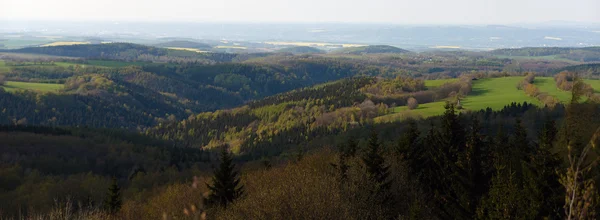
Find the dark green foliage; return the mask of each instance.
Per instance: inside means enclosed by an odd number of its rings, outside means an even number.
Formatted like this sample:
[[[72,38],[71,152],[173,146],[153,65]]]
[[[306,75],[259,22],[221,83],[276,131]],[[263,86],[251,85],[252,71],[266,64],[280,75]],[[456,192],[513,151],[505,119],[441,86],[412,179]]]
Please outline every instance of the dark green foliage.
[[[366,167],[366,170],[371,180],[378,184],[382,189],[387,189],[391,183],[388,179],[389,175],[389,167],[386,163],[382,155],[382,151],[381,146],[379,142],[378,135],[374,130],[369,139],[368,144],[362,159],[363,162]]]
[[[106,210],[108,210],[108,212],[113,213],[113,214],[117,212],[121,209],[122,204],[120,188],[118,185],[117,180],[116,178],[113,178],[112,182],[109,188],[108,189],[108,193],[107,193],[104,205]]]
[[[282,53],[301,54],[313,54],[313,53],[317,54],[321,53],[325,53],[325,51],[313,47],[305,46],[298,46],[294,47],[284,48],[277,51],[277,52]]]
[[[398,142],[397,153],[401,155],[405,155],[405,157],[410,158],[414,155],[411,151],[415,150],[420,148],[421,147],[416,145],[419,144],[418,140],[420,135],[420,131],[418,130],[418,126],[415,120],[409,119],[407,122],[407,126],[408,126],[403,132],[400,137],[400,141]]]
[[[210,194],[207,199],[209,204],[219,205],[225,208],[231,203],[243,195],[243,186],[240,182],[238,175],[238,171],[235,171],[235,166],[233,163],[231,154],[228,152],[226,147],[224,147],[221,153],[220,160],[220,164],[218,168],[214,171],[214,175],[212,179],[212,183],[207,185],[210,190]]]

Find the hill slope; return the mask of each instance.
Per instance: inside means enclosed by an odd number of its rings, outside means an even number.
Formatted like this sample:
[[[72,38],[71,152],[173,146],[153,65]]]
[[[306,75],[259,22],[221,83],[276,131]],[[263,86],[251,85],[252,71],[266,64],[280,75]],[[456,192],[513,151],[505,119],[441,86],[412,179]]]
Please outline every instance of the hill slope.
[[[324,51],[317,48],[306,46],[299,46],[295,47],[290,47],[281,49],[276,51],[276,52],[285,53],[299,54],[318,53],[324,53]]]
[[[395,47],[386,45],[369,45],[371,46],[345,48],[340,50],[334,51],[334,53],[349,54],[366,54],[387,53],[409,53],[410,51]]]
[[[212,48],[212,46],[208,44],[191,41],[178,40],[176,41],[170,41],[157,44],[153,46],[160,47],[166,47],[185,48],[190,48],[197,49],[208,50]]]

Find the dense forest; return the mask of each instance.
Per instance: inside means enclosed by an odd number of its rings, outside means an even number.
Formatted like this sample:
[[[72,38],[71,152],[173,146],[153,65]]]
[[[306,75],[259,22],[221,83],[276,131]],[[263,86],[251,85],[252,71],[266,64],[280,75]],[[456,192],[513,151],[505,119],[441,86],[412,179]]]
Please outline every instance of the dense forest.
[[[557,57],[575,61],[586,62],[593,62],[600,61],[600,47],[569,48],[561,47],[548,47],[542,48],[536,47],[534,48],[505,49],[500,49],[492,51],[491,53],[496,55],[515,56],[528,56],[532,57],[541,56],[557,56]]]
[[[28,48],[1,54],[0,87],[0,219],[596,219],[600,207],[598,153],[600,122],[600,97],[589,80],[599,74],[595,63],[572,63],[554,60],[518,60],[494,57],[488,53],[457,51],[410,53],[403,51],[370,51],[389,48],[377,46],[359,53],[311,53],[235,54],[215,53],[197,54],[139,45],[109,44]],[[516,79],[509,86],[529,101],[498,100],[504,107],[465,108],[469,97],[483,95],[493,88],[477,88],[478,83]],[[564,50],[553,48],[525,48],[542,53],[534,56],[556,55]],[[55,91],[41,91],[34,88],[49,84],[61,86]],[[441,112],[428,115],[416,115],[435,106],[440,105]],[[394,120],[382,120],[386,116],[404,113],[408,116]],[[19,89],[14,86],[25,84],[35,89]],[[569,95],[567,102],[559,95]]]

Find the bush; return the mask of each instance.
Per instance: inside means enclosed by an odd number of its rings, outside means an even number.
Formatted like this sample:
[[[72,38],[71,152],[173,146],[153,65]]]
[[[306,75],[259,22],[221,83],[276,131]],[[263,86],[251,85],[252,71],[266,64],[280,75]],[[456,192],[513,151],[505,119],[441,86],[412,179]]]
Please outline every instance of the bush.
[[[407,107],[412,110],[412,109],[416,109],[418,107],[418,103],[416,99],[412,97],[408,99],[407,103]]]

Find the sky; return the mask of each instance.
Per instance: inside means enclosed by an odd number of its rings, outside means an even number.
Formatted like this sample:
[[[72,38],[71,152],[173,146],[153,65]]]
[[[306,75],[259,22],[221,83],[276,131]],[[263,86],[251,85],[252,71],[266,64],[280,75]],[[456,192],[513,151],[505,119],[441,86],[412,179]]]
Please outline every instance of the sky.
[[[367,0],[202,0],[0,0],[0,20],[63,21],[127,21],[204,22],[295,23],[319,23],[323,22],[415,24],[497,24],[530,23],[553,21],[574,21],[592,23],[600,23],[600,0]]]

